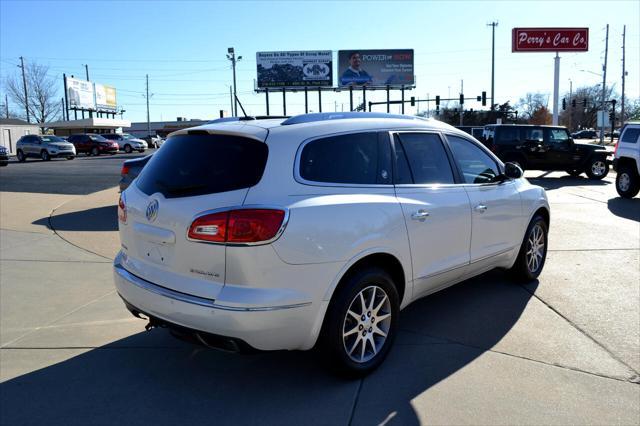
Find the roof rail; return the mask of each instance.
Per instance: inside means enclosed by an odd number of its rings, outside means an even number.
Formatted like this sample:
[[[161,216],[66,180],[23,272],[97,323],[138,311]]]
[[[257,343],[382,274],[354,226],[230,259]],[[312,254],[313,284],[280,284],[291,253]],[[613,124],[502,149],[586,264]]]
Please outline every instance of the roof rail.
[[[418,120],[423,120],[422,118],[414,116],[403,115],[374,112],[329,112],[325,113],[314,113],[297,115],[287,119],[280,124],[284,125],[288,125],[324,121],[344,119],[373,118],[382,119],[395,119]]]

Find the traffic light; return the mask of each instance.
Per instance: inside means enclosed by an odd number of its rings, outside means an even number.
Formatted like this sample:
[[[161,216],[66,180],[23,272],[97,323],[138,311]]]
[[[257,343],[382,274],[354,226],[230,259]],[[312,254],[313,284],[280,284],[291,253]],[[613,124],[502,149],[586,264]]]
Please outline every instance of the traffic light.
[[[615,114],[613,111],[609,113],[609,118],[612,123],[615,119]]]
[[[439,107],[440,103],[440,97],[438,94],[435,99],[436,107]]]
[[[564,97],[562,100],[562,110],[566,110],[566,100]]]
[[[576,106],[576,99],[572,99],[572,107],[575,108]]]
[[[459,97],[459,101],[460,105],[464,104],[464,95],[461,93]]]
[[[587,98],[584,98],[583,101],[583,105],[586,109],[587,105]]]
[[[410,104],[411,106],[415,106],[415,98],[413,95],[410,99]]]
[[[436,105],[436,115],[440,115],[440,109],[439,105]],[[438,102],[439,100],[439,96],[437,100]]]
[[[486,102],[487,98],[486,95],[486,91],[483,91],[482,94],[481,98],[482,106],[486,106]]]

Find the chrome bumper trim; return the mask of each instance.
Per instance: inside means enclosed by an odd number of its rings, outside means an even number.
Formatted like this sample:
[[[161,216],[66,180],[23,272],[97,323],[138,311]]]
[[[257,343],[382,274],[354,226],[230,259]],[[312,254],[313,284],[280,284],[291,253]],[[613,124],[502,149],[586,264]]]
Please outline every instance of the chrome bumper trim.
[[[209,299],[183,293],[172,290],[152,283],[136,276],[127,271],[118,261],[117,257],[114,263],[114,268],[117,274],[129,282],[138,287],[158,295],[183,302],[220,310],[239,312],[260,312],[299,308],[311,305],[311,302],[299,303],[295,304],[274,306],[254,307],[240,307],[216,304],[214,299]]]

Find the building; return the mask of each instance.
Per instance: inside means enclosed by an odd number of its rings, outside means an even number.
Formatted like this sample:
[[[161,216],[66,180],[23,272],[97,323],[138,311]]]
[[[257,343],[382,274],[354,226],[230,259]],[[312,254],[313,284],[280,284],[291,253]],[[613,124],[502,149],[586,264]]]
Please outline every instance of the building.
[[[91,118],[88,118],[76,120],[68,120],[46,123],[45,124],[45,128],[53,130],[54,134],[60,136],[67,136],[80,133],[107,133],[122,132],[122,128],[128,128],[132,123],[128,120],[95,117]]]
[[[10,118],[6,119],[0,119],[0,144],[6,148],[10,154],[15,154],[15,147],[17,142],[22,136],[30,134],[40,134],[40,127],[36,124],[31,124],[19,119],[13,119]]]
[[[152,136],[158,136],[165,137],[170,133],[184,128],[193,127],[205,124],[210,120],[193,119],[189,120],[179,116],[176,121],[170,121],[150,122],[149,124],[146,122],[141,122],[131,123],[130,127],[122,129],[124,132],[129,133],[136,137],[144,137],[149,136],[149,129]]]

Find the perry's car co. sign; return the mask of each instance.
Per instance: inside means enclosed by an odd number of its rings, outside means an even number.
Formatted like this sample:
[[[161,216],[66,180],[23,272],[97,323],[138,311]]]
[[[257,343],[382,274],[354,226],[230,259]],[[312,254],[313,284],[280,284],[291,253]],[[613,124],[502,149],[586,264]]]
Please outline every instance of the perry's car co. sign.
[[[588,42],[589,28],[513,28],[512,33],[512,52],[547,52],[570,51],[588,51]]]

